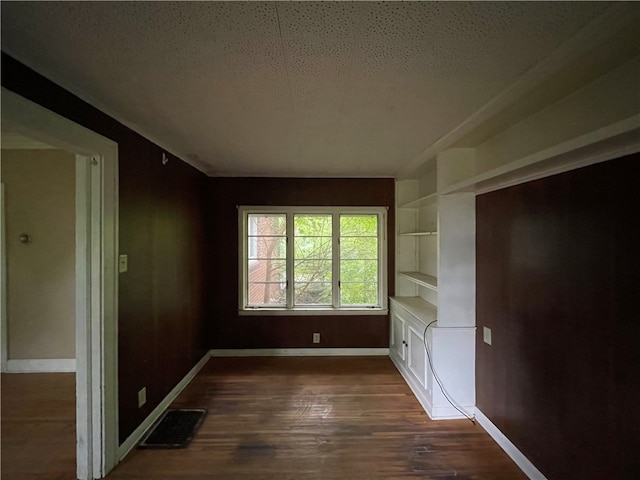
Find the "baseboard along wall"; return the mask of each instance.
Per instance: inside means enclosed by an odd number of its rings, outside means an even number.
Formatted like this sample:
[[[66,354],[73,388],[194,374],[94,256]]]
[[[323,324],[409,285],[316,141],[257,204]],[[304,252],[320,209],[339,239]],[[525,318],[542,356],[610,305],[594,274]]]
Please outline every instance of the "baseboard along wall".
[[[476,407],[475,412],[476,420],[484,429],[520,468],[531,480],[548,480],[520,450],[478,409]]]
[[[389,352],[389,348],[292,348],[288,349],[216,349],[210,350],[211,357],[231,357],[286,356],[388,356]]]

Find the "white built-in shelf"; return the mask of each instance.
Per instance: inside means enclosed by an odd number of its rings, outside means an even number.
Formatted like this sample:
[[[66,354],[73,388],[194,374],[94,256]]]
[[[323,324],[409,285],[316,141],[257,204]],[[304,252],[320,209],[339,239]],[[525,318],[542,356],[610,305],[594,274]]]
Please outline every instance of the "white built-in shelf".
[[[437,202],[437,192],[429,195],[424,196],[417,199],[401,205],[397,208],[404,209],[410,209],[422,207]]]
[[[440,190],[441,195],[458,192],[470,192],[483,193],[519,184],[608,160],[637,150],[637,133],[640,128],[637,115],[610,125],[566,141],[549,148],[519,158],[510,162],[482,172],[478,172],[466,178],[444,187]]]
[[[391,301],[402,307],[411,314],[422,321],[426,324],[437,319],[437,307],[429,302],[428,302],[420,297],[391,297]]]
[[[411,232],[401,233],[398,235],[407,236],[426,236],[437,235],[437,231],[423,231],[419,232]]]
[[[407,272],[398,272],[399,275],[404,277],[417,284],[433,290],[437,290],[437,277],[429,275],[419,272],[413,271]]]

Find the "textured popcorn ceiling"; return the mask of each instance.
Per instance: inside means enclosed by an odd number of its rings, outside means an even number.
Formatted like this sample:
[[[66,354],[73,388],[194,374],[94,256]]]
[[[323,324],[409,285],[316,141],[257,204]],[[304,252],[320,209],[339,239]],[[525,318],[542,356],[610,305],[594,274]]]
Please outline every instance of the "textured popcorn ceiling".
[[[591,20],[605,11],[609,4],[590,2],[482,2],[472,3],[264,2],[2,2],[2,49],[100,107],[173,152],[205,163],[211,173],[221,175],[318,176],[392,176],[539,62]]]

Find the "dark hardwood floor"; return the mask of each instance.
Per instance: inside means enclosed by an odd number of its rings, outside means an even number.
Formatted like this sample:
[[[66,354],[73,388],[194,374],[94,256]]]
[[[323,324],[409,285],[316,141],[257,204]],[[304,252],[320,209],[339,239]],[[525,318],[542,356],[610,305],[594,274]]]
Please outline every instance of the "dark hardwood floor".
[[[75,373],[36,374],[1,374],[1,428],[0,432],[1,452],[0,477],[4,480],[67,480],[76,478]]]
[[[175,407],[207,408],[209,414],[187,450],[135,450],[109,475],[110,479],[165,479],[276,480],[457,479],[525,479],[524,475],[482,428],[467,421],[430,421],[388,357],[336,357],[268,358],[216,358],[211,360],[174,403]]]
[[[207,408],[208,414],[190,447],[179,450],[135,450],[106,478],[128,480],[158,479],[274,480],[457,479],[526,479],[524,475],[482,428],[467,421],[430,421],[388,357],[264,357],[260,358],[213,358],[175,401],[173,407]],[[67,441],[74,436],[73,375],[57,374],[40,376],[2,375],[2,480],[73,479],[75,470],[74,446]],[[46,429],[39,433],[36,428],[43,425]]]

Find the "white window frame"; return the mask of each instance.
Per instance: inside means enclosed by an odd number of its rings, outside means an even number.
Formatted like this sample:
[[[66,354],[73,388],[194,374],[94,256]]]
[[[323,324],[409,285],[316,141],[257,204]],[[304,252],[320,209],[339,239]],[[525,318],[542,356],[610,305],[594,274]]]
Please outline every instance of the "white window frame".
[[[273,315],[283,316],[294,315],[384,315],[388,314],[387,223],[387,207],[324,207],[260,206],[238,206],[238,227],[239,263],[238,288],[239,314],[248,316]],[[333,261],[332,277],[334,282],[333,295],[333,306],[293,306],[293,279],[289,277],[293,269],[293,241],[287,241],[287,307],[259,306],[249,306],[247,297],[248,257],[250,247],[248,239],[249,231],[248,214],[286,214],[287,228],[286,233],[288,240],[293,234],[293,219],[295,214],[331,214],[333,218],[332,240],[334,252],[339,252],[338,244],[339,238],[339,215],[378,215],[378,292],[379,306],[339,306],[339,290],[336,286],[340,275],[339,253],[337,253],[337,261]]]

